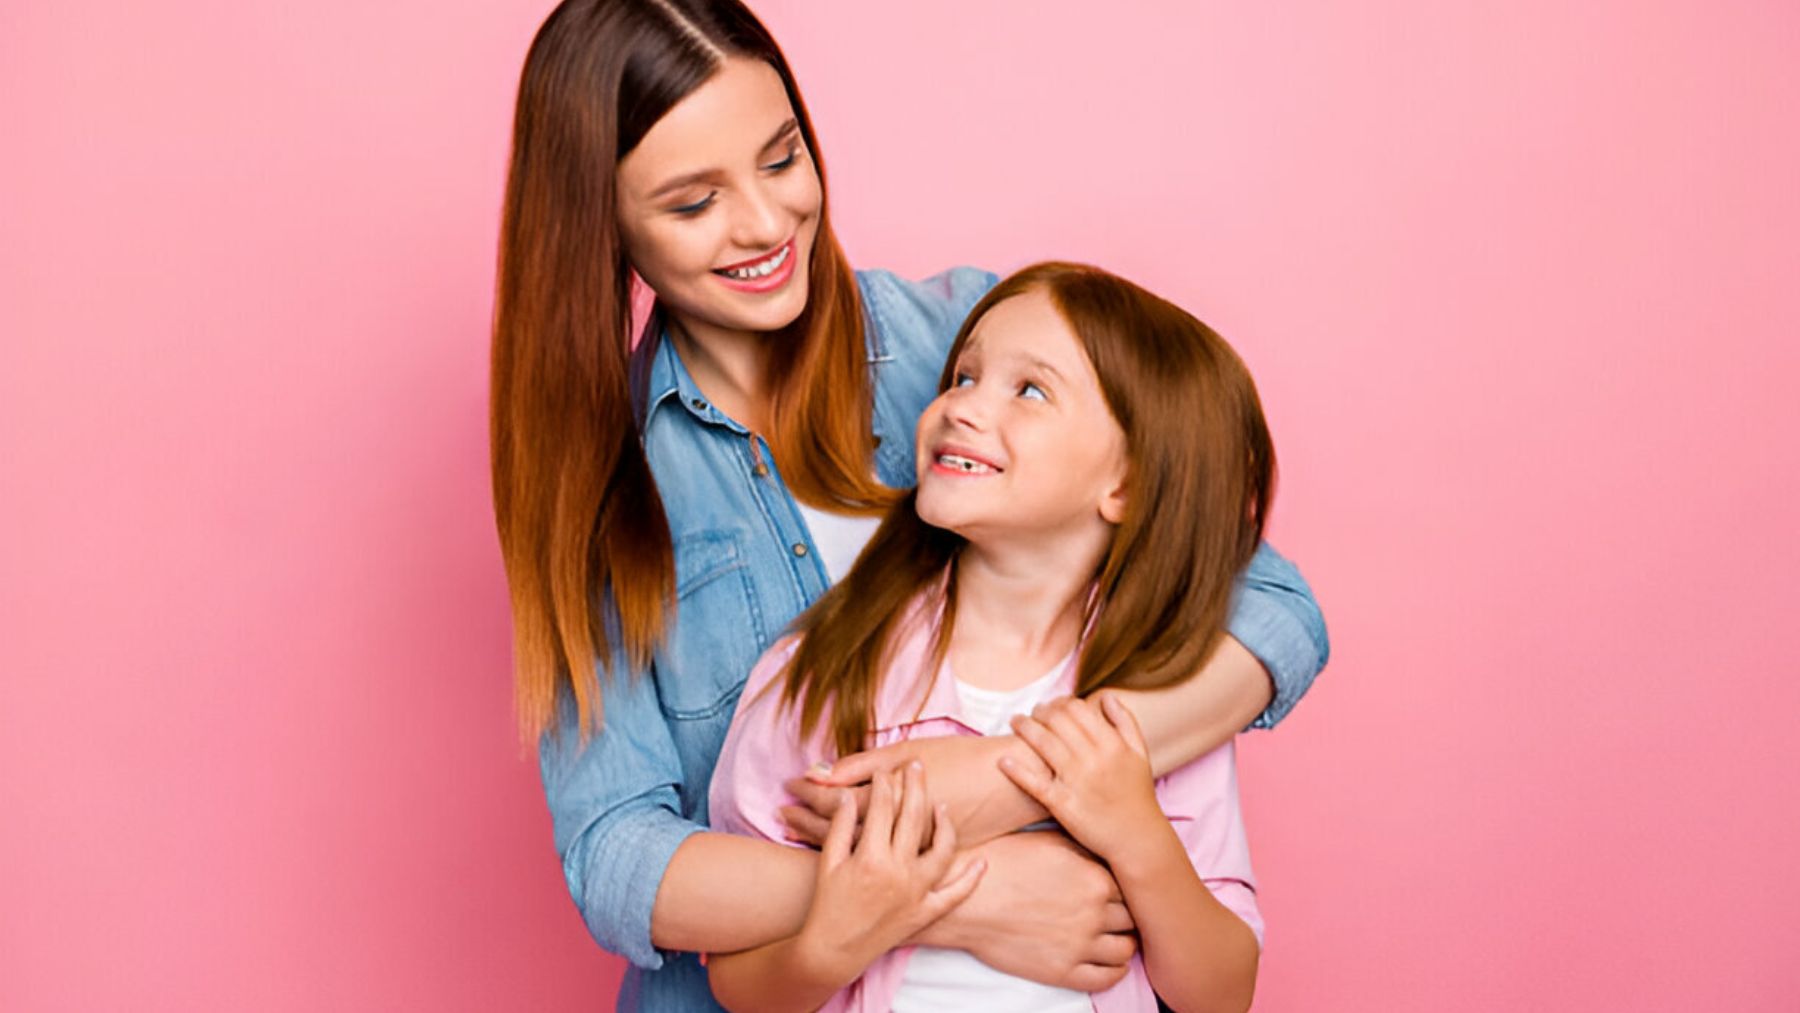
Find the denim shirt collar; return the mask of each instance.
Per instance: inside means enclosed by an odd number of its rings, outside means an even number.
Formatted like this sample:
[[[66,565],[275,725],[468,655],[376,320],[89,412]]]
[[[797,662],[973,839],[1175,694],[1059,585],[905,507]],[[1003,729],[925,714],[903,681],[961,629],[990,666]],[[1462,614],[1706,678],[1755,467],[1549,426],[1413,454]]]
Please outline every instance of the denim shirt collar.
[[[746,428],[720,411],[703,394],[680,358],[665,327],[658,335],[645,337],[644,342],[655,344],[647,353],[642,344],[633,354],[633,372],[648,369],[646,382],[632,386],[644,392],[642,403],[636,406],[641,432],[647,432],[652,417],[672,399],[699,422],[724,426],[740,435],[749,435]]]
[[[640,433],[647,432],[651,418],[672,399],[698,421],[722,426],[741,435],[750,435],[748,429],[719,410],[702,393],[676,350],[668,330],[666,326],[655,332],[648,332],[632,354],[630,368],[634,406]],[[865,309],[865,326],[866,362],[871,366],[892,361],[878,328],[869,320]]]

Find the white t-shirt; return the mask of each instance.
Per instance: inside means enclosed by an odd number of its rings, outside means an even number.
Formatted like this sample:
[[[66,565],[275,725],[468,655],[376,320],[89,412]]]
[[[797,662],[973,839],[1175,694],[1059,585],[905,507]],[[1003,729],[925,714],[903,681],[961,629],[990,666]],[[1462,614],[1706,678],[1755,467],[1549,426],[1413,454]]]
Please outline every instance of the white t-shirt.
[[[978,1010],[989,1013],[1092,1013],[1093,1003],[1089,993],[1042,984],[992,969],[964,950],[919,946],[912,953],[892,1005],[893,1013],[916,1013],[955,1009]],[[1029,712],[1049,694],[1066,660],[1035,681],[1012,691],[988,690],[956,678],[963,723],[985,735],[1008,734],[1012,715]]]
[[[879,516],[861,516],[837,514],[817,509],[795,500],[830,580],[834,585],[846,574],[882,520]]]

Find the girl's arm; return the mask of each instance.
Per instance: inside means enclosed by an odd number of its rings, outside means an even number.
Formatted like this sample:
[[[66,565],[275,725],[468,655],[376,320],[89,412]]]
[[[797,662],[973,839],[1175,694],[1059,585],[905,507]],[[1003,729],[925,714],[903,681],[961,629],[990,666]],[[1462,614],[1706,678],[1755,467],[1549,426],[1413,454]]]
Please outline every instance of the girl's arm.
[[[1041,802],[1074,837],[1110,864],[1138,926],[1146,970],[1157,993],[1177,1010],[1240,1011],[1248,1008],[1252,999],[1259,954],[1258,938],[1245,917],[1255,917],[1254,901],[1243,881],[1225,878],[1221,890],[1233,889],[1244,916],[1225,905],[1203,879],[1158,799],[1148,760],[1148,748],[1130,712],[1115,697],[1103,696],[1099,702],[1081,701],[1042,717],[1015,717],[1014,730],[1041,756],[1049,774],[1003,760],[1002,768],[1023,790]],[[1195,810],[1220,807],[1236,813],[1235,779],[1228,755],[1206,758],[1218,776],[1199,781]],[[1195,850],[1223,856],[1214,860],[1236,865],[1223,871],[1247,876],[1248,858],[1236,818],[1214,821],[1213,838]]]
[[[1215,749],[1245,727],[1272,727],[1296,706],[1328,659],[1329,643],[1322,616],[1308,586],[1296,568],[1264,542],[1240,579],[1225,639],[1194,676],[1166,688],[1148,691],[1114,690],[1142,722],[1154,773],[1160,777]],[[1044,809],[998,773],[995,764],[1002,756],[1027,765],[1034,763],[1033,752],[1011,736],[985,738],[912,740],[842,758],[827,771],[812,771],[806,777],[826,790],[808,791],[803,779],[788,786],[810,811],[787,812],[789,824],[801,838],[817,844],[832,810],[835,787],[864,785],[874,771],[893,769],[916,758],[926,765],[966,844],[983,841],[1045,818]]]
[[[942,808],[929,809],[923,767],[913,764],[900,775],[882,774],[874,783],[867,819],[853,848],[850,840],[856,829],[852,806],[840,806],[820,856],[812,903],[802,928],[792,937],[744,952],[716,957],[709,966],[709,980],[717,1001],[733,1011],[814,1010],[860,977],[872,962],[968,898],[985,868],[980,859],[957,859],[954,829]]]

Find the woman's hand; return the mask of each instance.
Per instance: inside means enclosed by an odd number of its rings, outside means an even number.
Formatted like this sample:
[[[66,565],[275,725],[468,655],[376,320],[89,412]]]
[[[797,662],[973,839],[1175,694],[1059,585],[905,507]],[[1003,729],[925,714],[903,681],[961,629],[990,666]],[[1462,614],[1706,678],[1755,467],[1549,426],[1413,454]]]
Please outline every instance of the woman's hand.
[[[1048,767],[1048,773],[1002,756],[998,766],[1020,789],[1043,805],[1071,836],[1105,860],[1114,861],[1144,838],[1146,828],[1167,824],[1155,795],[1147,745],[1131,712],[1111,694],[1101,693],[1094,699],[1064,698],[1038,706],[1030,716],[1018,715],[1011,720],[1014,731]]]
[[[859,812],[867,808],[869,785],[876,774],[896,771],[915,761],[922,763],[934,787],[936,800],[946,805],[963,847],[971,847],[1046,818],[1046,810],[999,772],[996,761],[1005,756],[1026,767],[1047,773],[1032,750],[1013,736],[950,736],[907,740],[843,757],[828,769],[815,769],[785,785],[802,805],[783,808],[782,817],[791,830],[791,839],[819,846],[823,841],[839,800],[845,797],[842,788],[848,788]]]
[[[1050,985],[1092,992],[1109,988],[1123,977],[1139,947],[1133,921],[1111,872],[1063,832],[1016,832],[986,843],[975,850],[988,861],[988,870],[973,895],[910,942],[965,950],[995,969]]]
[[[957,857],[956,833],[942,806],[930,808],[922,765],[910,764],[901,771],[876,775],[871,784],[867,817],[858,836],[854,805],[840,804],[824,841],[812,906],[797,941],[808,963],[825,979],[849,984],[875,959],[933,923],[969,896],[987,868],[984,860],[974,856]]]

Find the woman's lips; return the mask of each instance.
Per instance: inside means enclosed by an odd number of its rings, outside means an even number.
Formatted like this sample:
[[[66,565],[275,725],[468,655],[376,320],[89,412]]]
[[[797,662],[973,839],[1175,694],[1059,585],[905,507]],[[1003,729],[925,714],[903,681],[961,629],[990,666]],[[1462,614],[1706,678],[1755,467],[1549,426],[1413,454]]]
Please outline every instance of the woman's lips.
[[[797,258],[794,238],[790,238],[773,252],[754,259],[714,269],[713,273],[726,286],[743,292],[762,293],[780,289],[793,275]]]

